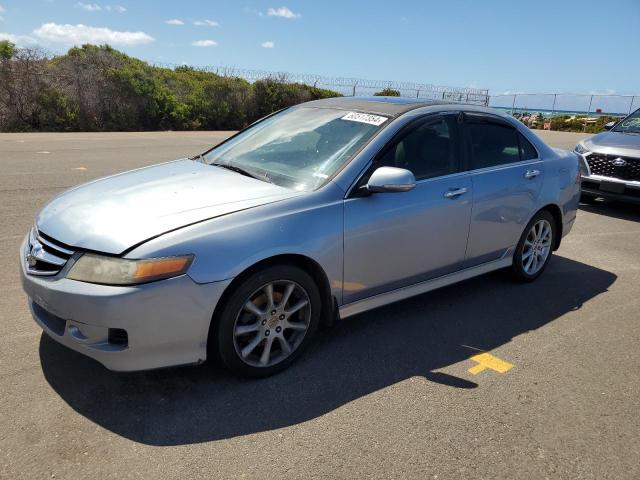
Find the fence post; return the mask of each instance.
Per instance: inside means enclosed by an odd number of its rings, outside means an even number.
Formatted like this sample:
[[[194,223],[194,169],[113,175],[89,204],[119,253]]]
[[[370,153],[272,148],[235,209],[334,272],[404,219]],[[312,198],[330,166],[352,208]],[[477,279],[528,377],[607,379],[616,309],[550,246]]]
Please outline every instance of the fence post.
[[[418,87],[417,89],[416,98],[419,98],[420,88]]]
[[[592,103],[594,95],[591,95],[590,100],[590,101],[587,113],[587,118],[589,117],[592,105]],[[582,131],[586,132],[587,124],[587,120],[585,117],[584,130]]]
[[[553,117],[555,113],[555,107],[557,98],[557,94],[554,94],[554,98],[553,102],[552,111],[551,117]]]
[[[357,82],[355,82],[355,84],[353,86],[353,92],[352,96],[354,96],[355,98],[356,94],[356,90]]]
[[[514,97],[513,99],[511,115],[513,116],[515,112],[515,107],[516,99],[517,95],[515,94],[514,93]]]
[[[629,111],[629,114],[633,113],[632,112],[633,106],[635,100],[635,96],[633,96],[632,95],[631,100]]]

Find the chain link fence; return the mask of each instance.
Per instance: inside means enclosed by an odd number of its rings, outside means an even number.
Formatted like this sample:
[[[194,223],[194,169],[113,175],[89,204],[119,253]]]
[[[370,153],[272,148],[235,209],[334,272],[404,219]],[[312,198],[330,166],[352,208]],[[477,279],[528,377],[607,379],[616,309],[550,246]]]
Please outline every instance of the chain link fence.
[[[625,116],[640,107],[640,96],[635,95],[589,94],[555,93],[543,94],[515,93],[511,94],[491,95],[489,101],[489,106],[507,111],[507,113],[516,114],[525,112],[534,113],[540,113],[546,117],[552,117],[556,115],[578,115],[597,116],[602,115]]]

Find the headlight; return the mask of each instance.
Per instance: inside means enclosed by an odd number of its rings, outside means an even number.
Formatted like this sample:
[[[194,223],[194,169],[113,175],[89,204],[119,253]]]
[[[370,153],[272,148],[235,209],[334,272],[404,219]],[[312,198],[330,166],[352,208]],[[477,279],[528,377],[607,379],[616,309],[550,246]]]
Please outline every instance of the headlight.
[[[584,157],[581,154],[579,157],[578,155],[579,163],[579,168],[580,174],[582,177],[586,177],[590,176],[590,170],[587,162]]]
[[[574,151],[579,154],[586,154],[590,152],[582,143],[578,143],[575,148]]]
[[[87,253],[81,256],[71,268],[66,278],[92,283],[114,285],[131,285],[150,282],[177,276],[186,273],[193,260],[193,255],[167,257],[133,260],[110,257]]]

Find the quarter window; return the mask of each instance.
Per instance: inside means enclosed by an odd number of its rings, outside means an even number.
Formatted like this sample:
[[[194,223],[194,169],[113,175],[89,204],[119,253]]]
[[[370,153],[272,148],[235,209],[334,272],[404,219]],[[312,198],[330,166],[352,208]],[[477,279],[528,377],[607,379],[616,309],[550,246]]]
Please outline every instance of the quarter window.
[[[532,160],[538,158],[538,154],[536,150],[530,142],[520,133],[518,133],[520,144],[520,154],[521,160]]]
[[[393,144],[386,151],[374,164],[374,169],[383,166],[390,166],[410,170],[418,180],[426,179],[453,173],[458,170],[457,151],[455,139],[457,130],[454,118],[448,116],[433,122],[425,123],[415,128]]]
[[[468,123],[466,126],[469,136],[471,147],[472,169],[486,168],[520,161],[520,147],[516,130],[508,126],[494,123]]]

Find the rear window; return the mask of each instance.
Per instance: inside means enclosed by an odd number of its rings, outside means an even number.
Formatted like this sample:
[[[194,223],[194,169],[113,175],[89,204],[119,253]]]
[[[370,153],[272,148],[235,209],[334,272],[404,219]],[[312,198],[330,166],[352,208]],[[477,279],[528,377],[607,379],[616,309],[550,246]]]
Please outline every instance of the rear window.
[[[492,123],[470,123],[466,126],[470,137],[472,162],[471,169],[477,169],[491,167],[520,161],[520,147],[517,131],[510,127]]]

